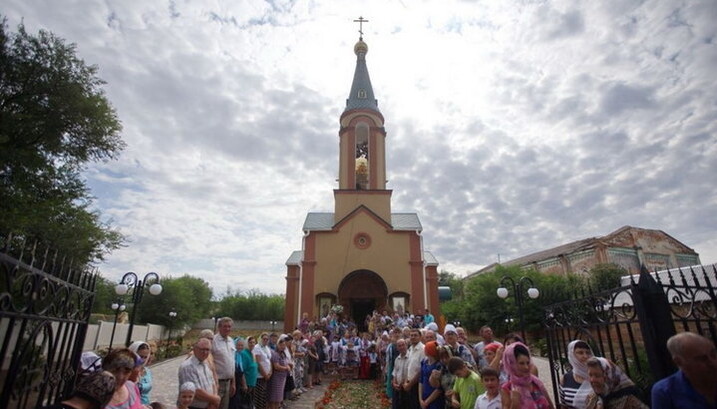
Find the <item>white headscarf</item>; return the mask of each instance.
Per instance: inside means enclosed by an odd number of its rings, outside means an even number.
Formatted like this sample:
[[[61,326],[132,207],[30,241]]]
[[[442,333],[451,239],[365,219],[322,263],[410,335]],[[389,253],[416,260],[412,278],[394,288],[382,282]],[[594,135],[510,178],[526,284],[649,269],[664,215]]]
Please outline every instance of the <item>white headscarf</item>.
[[[579,361],[575,355],[575,348],[578,343],[583,342],[585,341],[575,340],[568,344],[567,353],[569,362],[572,368],[573,374],[582,377],[583,380],[573,399],[573,407],[578,408],[585,408],[587,404],[588,395],[592,392],[592,388],[588,379],[587,366],[586,364]],[[588,346],[589,351],[592,356],[594,351]]]
[[[605,375],[605,395],[606,395],[624,388],[634,386],[634,382],[616,365],[607,359],[606,358],[598,357],[597,359],[600,363]]]

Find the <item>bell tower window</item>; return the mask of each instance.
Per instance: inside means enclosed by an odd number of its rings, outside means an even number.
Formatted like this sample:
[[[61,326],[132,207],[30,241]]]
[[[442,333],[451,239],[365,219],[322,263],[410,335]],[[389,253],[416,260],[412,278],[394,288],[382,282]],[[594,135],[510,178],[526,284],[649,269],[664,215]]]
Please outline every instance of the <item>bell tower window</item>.
[[[366,91],[363,89],[359,89],[358,92],[357,98],[362,99],[366,99],[367,97]]]
[[[355,154],[356,190],[365,190],[369,189],[369,137],[369,126],[365,123],[357,123],[355,130],[356,139]]]

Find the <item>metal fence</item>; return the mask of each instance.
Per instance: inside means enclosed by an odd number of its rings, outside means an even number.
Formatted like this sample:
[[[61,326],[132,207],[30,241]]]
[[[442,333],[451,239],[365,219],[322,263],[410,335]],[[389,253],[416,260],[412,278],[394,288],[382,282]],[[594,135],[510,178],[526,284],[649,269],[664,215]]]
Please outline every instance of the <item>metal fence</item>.
[[[0,408],[32,408],[54,402],[72,392],[92,306],[97,275],[74,266],[60,255],[36,243],[27,243],[22,237],[8,236],[0,237]]]
[[[572,300],[551,305],[545,309],[545,327],[555,398],[559,399],[558,387],[561,376],[570,369],[566,354],[567,343],[576,339],[585,340],[591,347],[595,355],[607,357],[621,367],[636,384],[641,391],[643,400],[649,403],[650,389],[655,382],[673,373],[676,369],[666,348],[667,339],[678,332],[687,331],[695,332],[717,341],[717,265],[709,265],[667,270],[650,274],[644,267],[638,278],[631,276],[624,279],[621,287],[597,293],[584,293]]]

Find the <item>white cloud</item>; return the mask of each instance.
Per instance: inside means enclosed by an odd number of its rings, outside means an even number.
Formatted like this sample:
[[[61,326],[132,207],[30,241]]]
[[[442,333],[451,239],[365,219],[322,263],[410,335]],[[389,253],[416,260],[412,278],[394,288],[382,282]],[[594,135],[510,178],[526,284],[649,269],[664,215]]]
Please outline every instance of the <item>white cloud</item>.
[[[11,29],[22,19],[30,32],[43,27],[74,43],[86,62],[98,65],[108,94],[122,121],[128,147],[118,161],[94,166],[86,173],[98,206],[131,239],[130,246],[113,254],[101,269],[106,276],[118,277],[125,271],[155,271],[176,276],[187,273],[204,277],[219,294],[227,288],[284,292],[285,259],[300,246],[301,228],[306,211],[331,211],[338,164],[338,122],[350,85],[355,62],[356,17],[362,15],[370,20],[364,27],[370,75],[387,126],[388,172],[396,211],[417,211],[422,219],[426,244],[447,270],[463,273],[500,259],[504,260],[577,239],[604,234],[625,224],[662,229],[700,252],[703,262],[715,262],[717,144],[714,69],[717,64],[717,12],[710,1],[599,2],[579,6],[570,1],[536,2],[326,2],[90,2],[61,3],[13,0],[4,7]]]

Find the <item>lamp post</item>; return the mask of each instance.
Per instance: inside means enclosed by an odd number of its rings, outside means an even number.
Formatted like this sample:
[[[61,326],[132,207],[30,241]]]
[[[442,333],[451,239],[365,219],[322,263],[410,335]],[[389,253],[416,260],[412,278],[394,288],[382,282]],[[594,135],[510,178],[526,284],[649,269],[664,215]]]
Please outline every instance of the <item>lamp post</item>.
[[[169,322],[168,333],[165,348],[165,359],[169,358],[168,357],[169,351],[169,342],[171,338],[171,333],[172,327],[173,322],[177,315],[177,314],[174,308],[168,313],[169,318]]]
[[[274,320],[270,321],[270,322],[272,326],[272,332],[274,332],[275,326],[277,323],[277,321]]]
[[[125,311],[126,307],[121,299],[118,299],[117,301],[111,304],[111,308],[114,312],[114,319],[111,336],[109,347],[109,351],[112,349],[115,332],[116,327],[118,319],[118,315],[122,312]]]
[[[535,286],[532,280],[526,276],[521,277],[517,283],[511,276],[504,276],[501,280],[500,286],[497,290],[497,294],[500,298],[505,299],[509,296],[509,288],[512,288],[518,311],[520,328],[523,340],[527,342],[525,332],[523,310],[525,292],[531,299],[535,299],[539,297],[539,291]]]
[[[121,279],[119,284],[115,286],[115,293],[120,296],[128,294],[131,289],[132,293],[131,299],[132,305],[129,319],[130,323],[126,340],[126,346],[130,346],[137,306],[141,302],[144,291],[144,288],[148,281],[153,279],[154,283],[149,288],[149,293],[152,295],[159,295],[162,291],[162,287],[159,283],[160,280],[158,274],[154,272],[147,273],[141,281],[134,272],[127,272]]]

